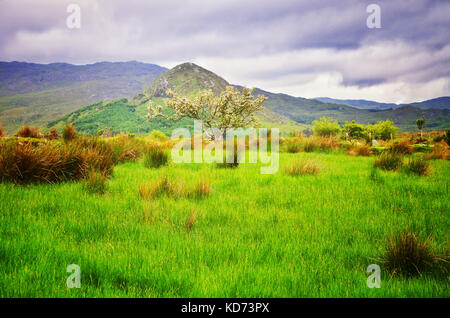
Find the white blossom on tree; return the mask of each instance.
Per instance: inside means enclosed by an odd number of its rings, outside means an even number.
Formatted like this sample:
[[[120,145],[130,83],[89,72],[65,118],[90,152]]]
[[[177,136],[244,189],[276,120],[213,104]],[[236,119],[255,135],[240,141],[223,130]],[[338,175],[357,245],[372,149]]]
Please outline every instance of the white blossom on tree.
[[[268,98],[260,94],[256,99],[253,95],[253,90],[243,87],[241,92],[236,88],[232,86],[227,86],[226,89],[217,96],[210,90],[202,91],[192,98],[181,96],[172,91],[168,90],[166,94],[170,97],[165,103],[168,108],[173,110],[173,114],[169,115],[161,113],[162,107],[158,105],[155,108],[150,100],[148,106],[148,119],[161,116],[169,120],[176,121],[186,117],[202,121],[204,130],[210,128],[218,128],[224,133],[227,128],[244,128],[257,126],[258,122],[255,115],[256,111],[261,110],[264,101]]]

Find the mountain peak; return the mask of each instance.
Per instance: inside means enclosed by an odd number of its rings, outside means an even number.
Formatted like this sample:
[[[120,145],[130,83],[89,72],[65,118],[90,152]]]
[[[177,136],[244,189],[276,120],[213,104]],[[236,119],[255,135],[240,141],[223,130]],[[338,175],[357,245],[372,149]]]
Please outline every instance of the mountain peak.
[[[187,95],[193,95],[199,91],[209,89],[216,93],[219,93],[224,90],[229,83],[225,80],[214,73],[202,67],[190,62],[186,62],[176,66],[159,76],[154,82],[144,89],[144,95],[152,97],[167,97],[166,92],[169,89],[180,94]]]

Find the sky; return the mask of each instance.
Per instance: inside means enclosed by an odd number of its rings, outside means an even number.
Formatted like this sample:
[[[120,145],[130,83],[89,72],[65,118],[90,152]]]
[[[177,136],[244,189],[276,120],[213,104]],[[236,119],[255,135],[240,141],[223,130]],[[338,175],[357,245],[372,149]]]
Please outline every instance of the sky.
[[[351,0],[329,1],[273,0],[100,0],[0,0],[0,60],[43,63],[62,62],[77,64],[87,64],[104,61],[139,61],[169,67],[185,62],[193,62],[214,72],[231,83],[309,98],[324,96],[343,99],[366,99],[384,102],[406,103],[450,95],[450,1],[414,0],[365,1]],[[80,8],[80,28],[68,28],[68,4],[77,4]],[[367,6],[374,3],[380,7],[380,28],[369,28],[366,21],[373,11],[367,12]]]

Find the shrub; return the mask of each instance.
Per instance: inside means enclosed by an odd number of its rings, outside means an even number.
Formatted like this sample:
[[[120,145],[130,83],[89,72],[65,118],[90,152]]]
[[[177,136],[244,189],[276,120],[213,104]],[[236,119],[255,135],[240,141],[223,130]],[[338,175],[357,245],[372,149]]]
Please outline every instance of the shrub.
[[[406,276],[422,275],[424,273],[429,273],[440,268],[437,266],[442,261],[447,262],[448,256],[441,257],[435,254],[429,245],[429,240],[422,242],[419,240],[416,234],[405,231],[405,232],[390,239],[382,260],[386,265],[387,269],[394,274],[400,274]]]
[[[377,139],[388,140],[394,137],[398,129],[394,124],[392,121],[387,120],[385,121],[378,121],[377,124],[373,125],[368,125],[366,128],[372,140],[374,138]]]
[[[300,140],[296,139],[289,141],[289,143],[287,145],[287,152],[292,153],[296,153],[300,152],[302,148],[302,144]]]
[[[366,145],[360,145],[362,146],[357,146],[350,149],[348,153],[353,156],[370,156],[372,153],[372,151],[370,147]]]
[[[38,127],[30,127],[27,125],[20,127],[19,131],[16,132],[15,136],[19,137],[28,138],[42,138],[42,134],[40,132]]]
[[[433,148],[431,153],[427,154],[426,154],[424,158],[428,160],[439,159],[446,160],[448,157],[448,151],[446,148],[439,144],[435,144]]]
[[[374,167],[380,168],[384,170],[388,170],[393,171],[397,170],[402,164],[402,156],[401,156],[397,154],[387,153],[383,153],[375,160]]]
[[[317,174],[320,170],[320,166],[312,161],[308,161],[304,159],[300,159],[295,161],[285,168],[285,173],[294,176],[309,174],[312,175]]]
[[[90,170],[87,176],[85,186],[86,190],[90,193],[97,194],[104,194],[106,190],[106,178],[103,174],[92,169],[93,170]]]
[[[317,143],[316,143],[315,139],[311,138],[309,138],[305,140],[304,146],[303,150],[306,152],[311,152],[315,151],[318,147]]]
[[[89,169],[94,169],[106,176],[111,175],[113,171],[114,164],[112,147],[104,141],[97,137],[91,138],[82,137],[74,139],[71,143],[66,144],[66,148],[72,148],[76,151],[81,152],[86,163]]]
[[[354,120],[350,122],[346,121],[344,125],[344,131],[347,132],[348,136],[351,138],[366,138],[367,136],[367,131],[364,125],[357,123]]]
[[[0,143],[0,179],[3,181],[9,181],[17,184],[30,183],[42,183],[40,182],[53,183],[71,180],[78,180],[84,177],[88,167],[82,153],[76,149],[48,144],[39,144],[35,147],[32,143],[12,142]]]
[[[313,127],[314,135],[321,136],[336,136],[341,130],[341,128],[339,124],[335,119],[325,117],[321,117],[320,121],[315,120],[314,122],[313,120]]]
[[[112,140],[109,143],[112,148],[114,164],[138,160],[141,157],[145,147],[144,143],[140,140],[132,137],[127,136],[123,136]]]
[[[407,173],[412,173],[421,176],[427,175],[431,173],[431,168],[429,164],[424,158],[420,157],[420,158],[410,158],[405,166],[405,169]]]
[[[44,137],[48,140],[57,140],[59,138],[59,134],[57,129],[53,128],[47,133]]]
[[[395,143],[390,147],[390,151],[393,153],[395,153],[401,155],[412,154],[414,149],[413,147],[408,140],[404,139]]]
[[[168,156],[166,152],[162,149],[154,145],[151,145],[144,155],[144,166],[148,168],[158,168],[168,163]]]
[[[72,123],[70,123],[66,125],[63,131],[63,137],[64,141],[69,141],[73,140],[76,136],[76,131]]]
[[[312,137],[314,138],[316,143],[321,150],[330,151],[339,148],[340,144],[339,140],[335,137],[331,136],[327,137]]]
[[[167,136],[162,132],[158,130],[152,130],[149,136],[155,139],[157,139],[162,141],[166,141],[170,138]]]

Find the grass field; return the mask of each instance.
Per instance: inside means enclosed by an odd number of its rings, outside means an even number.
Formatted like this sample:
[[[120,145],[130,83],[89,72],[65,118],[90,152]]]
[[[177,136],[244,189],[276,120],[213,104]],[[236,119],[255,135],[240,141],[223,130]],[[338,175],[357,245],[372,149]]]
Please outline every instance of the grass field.
[[[280,171],[273,175],[261,175],[258,164],[242,164],[236,169],[219,169],[215,165],[201,164],[170,165],[159,169],[146,169],[140,161],[116,165],[105,195],[89,194],[81,181],[52,185],[16,186],[12,184],[0,184],[0,297],[450,297],[449,276],[424,275],[412,278],[389,274],[377,259],[383,255],[389,237],[408,229],[418,234],[423,241],[432,236],[431,247],[438,252],[448,251],[450,222],[449,191],[450,166],[448,161],[432,160],[433,174],[423,177],[397,172],[380,171],[381,181],[375,183],[370,176],[375,157],[353,157],[340,153],[280,153]],[[152,183],[163,174],[189,188],[202,178],[211,182],[211,194],[204,198],[173,198],[165,196],[147,200],[141,199],[138,189],[143,182]],[[304,157],[320,164],[319,174],[293,177],[285,174],[282,169],[299,157]],[[68,264],[78,264],[81,269],[81,289],[69,289],[66,285]],[[381,288],[368,289],[366,267],[373,263],[381,265]]]

